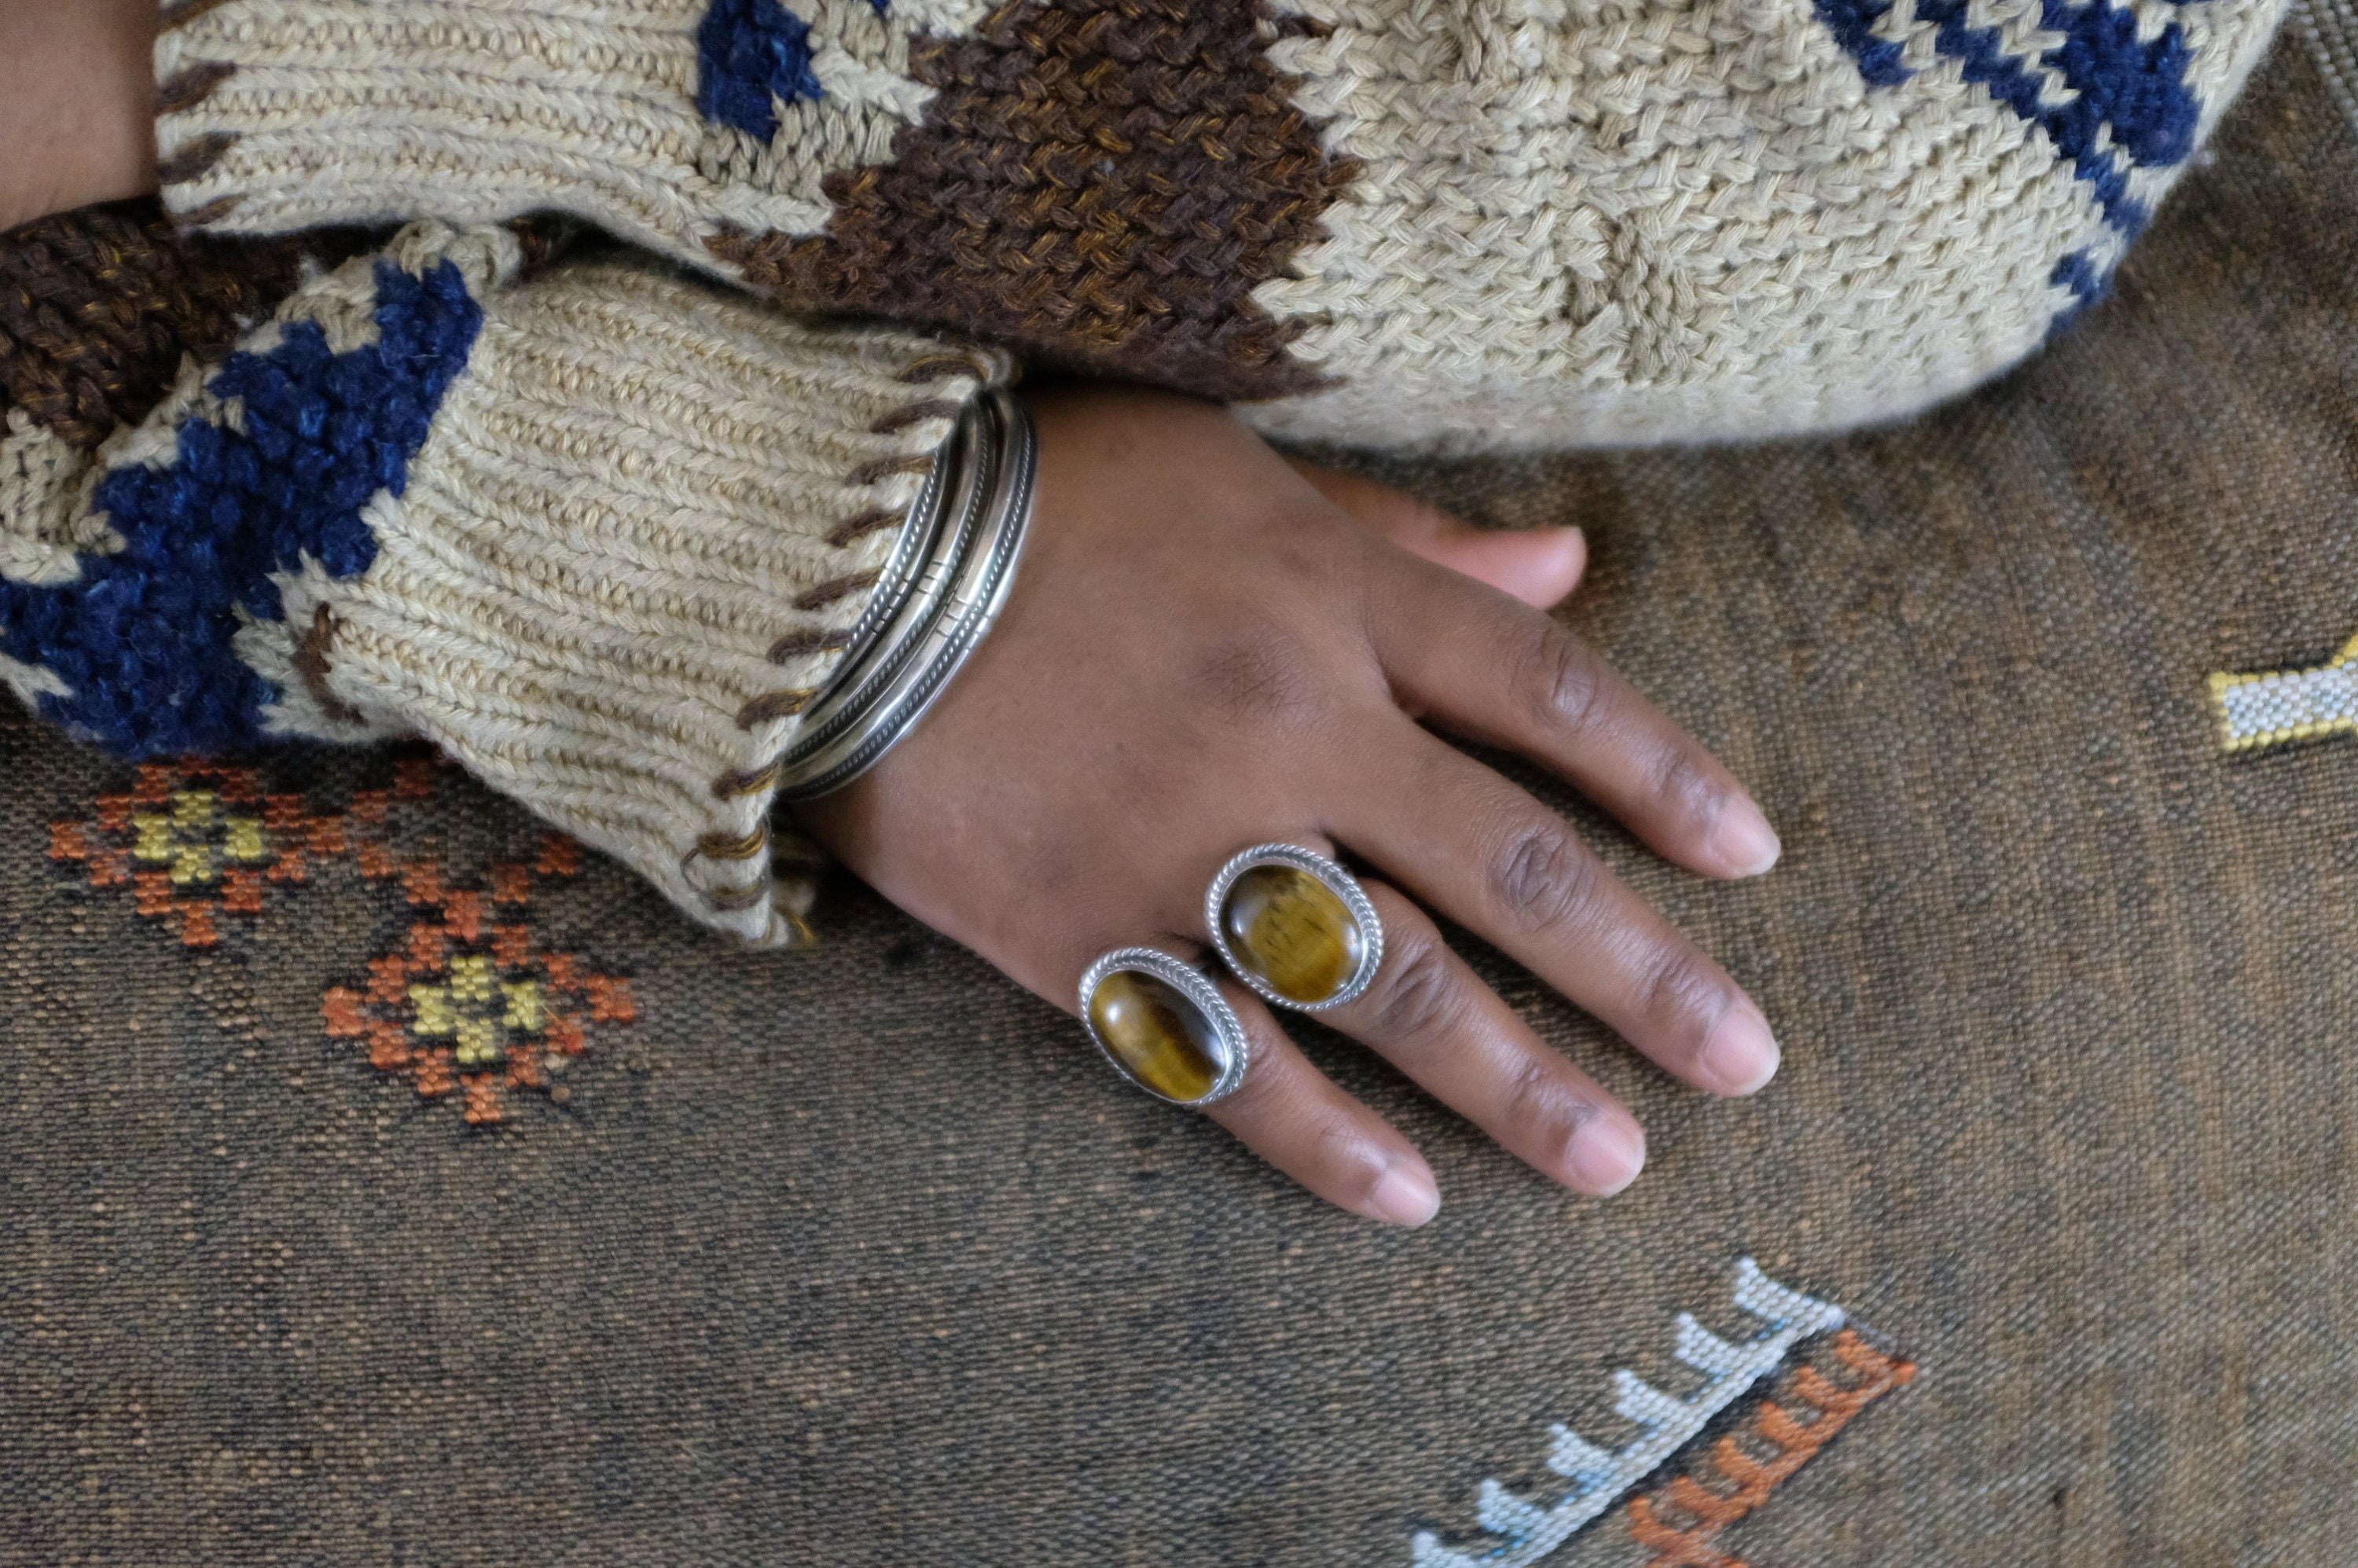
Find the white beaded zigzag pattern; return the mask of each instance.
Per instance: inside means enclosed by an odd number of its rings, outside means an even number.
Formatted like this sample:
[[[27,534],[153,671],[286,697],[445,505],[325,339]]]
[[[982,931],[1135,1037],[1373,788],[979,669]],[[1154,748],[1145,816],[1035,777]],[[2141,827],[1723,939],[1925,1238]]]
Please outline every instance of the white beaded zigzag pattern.
[[[1476,1514],[1482,1530],[1504,1539],[1485,1548],[1452,1549],[1426,1531],[1412,1541],[1413,1568],[1524,1568],[1544,1557],[1662,1465],[1746,1390],[1776,1370],[1802,1341],[1843,1325],[1844,1311],[1773,1281],[1747,1257],[1738,1263],[1733,1296],[1738,1309],[1769,1325],[1766,1335],[1733,1343],[1702,1327],[1690,1314],[1679,1314],[1674,1355],[1706,1379],[1700,1390],[1684,1399],[1654,1388],[1626,1368],[1615,1372],[1616,1412],[1643,1427],[1643,1434],[1617,1451],[1593,1444],[1562,1423],[1554,1424],[1548,1469],[1574,1482],[1571,1490],[1550,1507],[1512,1495],[1495,1479],[1482,1483]]]
[[[2211,697],[2223,749],[2231,752],[2358,730],[2358,638],[2354,638],[2329,663],[2307,670],[2212,675],[2210,678]]]

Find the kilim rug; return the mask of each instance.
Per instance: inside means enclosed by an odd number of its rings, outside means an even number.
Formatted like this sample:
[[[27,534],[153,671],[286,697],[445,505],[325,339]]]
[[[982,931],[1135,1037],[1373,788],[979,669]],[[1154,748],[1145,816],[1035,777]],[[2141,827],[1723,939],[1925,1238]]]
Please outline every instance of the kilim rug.
[[[1436,1223],[1403,1235],[1322,1208],[1207,1126],[1115,1084],[1071,1022],[844,881],[820,904],[816,951],[750,956],[689,927],[647,890],[416,752],[122,769],[10,714],[0,749],[0,1563],[1368,1565],[1433,1562],[1885,1565],[2338,1563],[2358,1559],[2358,1206],[2357,744],[2341,738],[2224,752],[2207,677],[2322,665],[2358,630],[2358,154],[2347,15],[2299,16],[2102,306],[2027,370],[1908,427],[1759,449],[1592,456],[1386,470],[1488,524],[1584,523],[1596,560],[1571,619],[1757,786],[1788,848],[1765,881],[1707,887],[1581,815],[1618,865],[1753,989],[1787,1050],[1773,1088],[1740,1104],[1685,1093],[1491,954],[1475,958],[1541,1032],[1633,1104],[1652,1132],[1647,1174],[1603,1204],[1552,1188],[1342,1041],[1304,1029],[1313,1054],[1428,1149],[1446,1194]],[[1664,1463],[1567,1513],[1651,1442]]]

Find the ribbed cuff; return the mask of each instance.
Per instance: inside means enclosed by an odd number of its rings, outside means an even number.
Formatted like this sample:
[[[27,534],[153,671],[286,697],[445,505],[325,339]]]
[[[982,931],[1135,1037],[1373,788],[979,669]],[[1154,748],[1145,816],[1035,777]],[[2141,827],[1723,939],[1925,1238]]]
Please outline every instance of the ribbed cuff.
[[[155,52],[158,172],[166,202],[183,223],[221,232],[278,233],[330,223],[384,224],[423,218],[474,223],[560,211],[704,270],[730,271],[708,243],[727,232],[817,233],[834,211],[826,180],[890,159],[892,140],[933,95],[910,74],[912,40],[933,29],[978,20],[985,0],[790,7],[733,0],[643,0],[606,6],[514,0],[165,0]]]
[[[812,326],[639,263],[618,259],[562,266],[492,301],[465,375],[451,386],[399,495],[372,506],[375,563],[352,585],[291,585],[282,621],[240,650],[281,688],[283,727],[332,736],[393,727],[423,730],[491,784],[644,872],[699,920],[760,944],[788,942],[810,899],[807,878],[781,881],[769,834],[775,766],[843,650],[939,446],[967,398],[1011,373],[1003,357],[878,328]]]
[[[812,324],[629,254],[568,259],[521,281],[527,246],[511,229],[416,223],[383,250],[307,282],[215,367],[189,366],[151,416],[85,455],[9,414],[63,462],[0,471],[43,558],[0,565],[0,678],[72,731],[135,757],[241,750],[276,735],[352,741],[421,732],[531,809],[645,874],[698,919],[760,944],[789,941],[810,898],[807,879],[782,878],[768,827],[779,760],[845,647],[946,434],[976,391],[1012,373],[1004,355],[900,330]]]

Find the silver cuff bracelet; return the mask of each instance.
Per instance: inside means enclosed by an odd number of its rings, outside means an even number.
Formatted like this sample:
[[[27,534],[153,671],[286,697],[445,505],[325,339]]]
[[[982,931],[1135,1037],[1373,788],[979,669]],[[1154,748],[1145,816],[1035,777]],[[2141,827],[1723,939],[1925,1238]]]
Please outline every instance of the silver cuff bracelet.
[[[874,764],[914,726],[990,630],[1011,587],[1032,507],[1037,438],[1028,411],[1004,387],[985,390],[969,400],[936,458],[836,672],[805,710],[803,722],[780,764],[777,796],[787,800],[815,797],[840,787]]]

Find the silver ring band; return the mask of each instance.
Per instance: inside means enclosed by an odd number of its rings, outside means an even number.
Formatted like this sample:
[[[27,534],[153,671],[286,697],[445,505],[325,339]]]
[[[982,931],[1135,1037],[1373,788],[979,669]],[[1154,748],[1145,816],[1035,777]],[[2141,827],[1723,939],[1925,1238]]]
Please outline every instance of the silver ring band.
[[[1381,921],[1357,880],[1329,858],[1298,845],[1268,842],[1241,850],[1221,867],[1206,892],[1205,920],[1219,956],[1233,974],[1266,1000],[1282,1007],[1314,1012],[1344,1005],[1363,994],[1373,980],[1383,959],[1384,937]],[[1266,974],[1267,965],[1240,951],[1229,925],[1228,904],[1232,891],[1247,873],[1263,867],[1281,867],[1307,875],[1334,895],[1356,926],[1358,944],[1357,961],[1336,989],[1315,1000],[1287,992]]]
[[[1108,1065],[1131,1084],[1169,1103],[1196,1109],[1220,1100],[1240,1086],[1250,1065],[1249,1040],[1239,1019],[1214,983],[1199,969],[1158,948],[1133,946],[1109,951],[1094,963],[1079,983],[1079,1014]],[[1128,1008],[1110,1007],[1099,989],[1124,975],[1142,976],[1169,989],[1173,999],[1195,1009],[1197,1025],[1185,1044],[1200,1048],[1201,1063],[1157,1059],[1162,1056],[1190,1054],[1181,1043],[1157,1037],[1149,1014],[1156,999],[1150,985],[1138,996],[1120,999]]]

